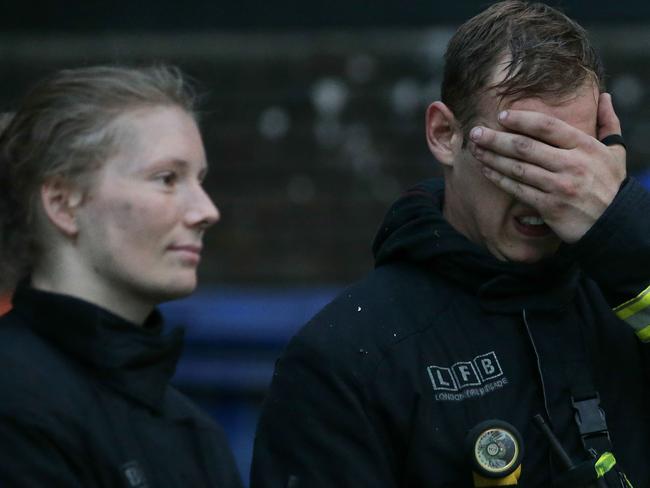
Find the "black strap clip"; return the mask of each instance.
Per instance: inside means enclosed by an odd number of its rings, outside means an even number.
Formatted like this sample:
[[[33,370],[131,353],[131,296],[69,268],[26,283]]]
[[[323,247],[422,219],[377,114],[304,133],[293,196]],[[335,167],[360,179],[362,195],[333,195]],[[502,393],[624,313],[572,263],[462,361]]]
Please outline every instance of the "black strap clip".
[[[605,413],[600,407],[600,400],[598,392],[594,393],[582,399],[578,399],[571,397],[572,404],[575,411],[575,421],[578,427],[584,448],[595,457],[607,450],[611,450],[611,442],[606,422]]]

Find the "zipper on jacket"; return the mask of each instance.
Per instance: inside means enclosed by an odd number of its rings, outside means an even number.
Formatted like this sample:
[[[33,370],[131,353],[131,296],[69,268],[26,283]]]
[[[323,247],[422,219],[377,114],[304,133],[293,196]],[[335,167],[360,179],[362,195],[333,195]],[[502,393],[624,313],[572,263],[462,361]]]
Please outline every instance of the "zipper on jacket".
[[[552,421],[549,408],[545,385],[544,378],[542,371],[541,365],[541,361],[533,336],[529,325],[527,319],[526,310],[522,308],[523,321],[531,344],[534,352],[536,361],[538,374],[541,382],[542,392],[545,411],[547,418],[552,426]]]
[[[530,342],[534,352],[536,361],[539,378],[541,383],[543,400],[545,412],[550,425],[552,426],[552,421],[550,413],[550,409],[548,403],[544,378],[541,366],[541,361],[529,324],[527,319],[526,310],[522,309],[523,320],[528,336]],[[554,471],[554,467],[553,456],[549,448],[548,457],[549,477]]]

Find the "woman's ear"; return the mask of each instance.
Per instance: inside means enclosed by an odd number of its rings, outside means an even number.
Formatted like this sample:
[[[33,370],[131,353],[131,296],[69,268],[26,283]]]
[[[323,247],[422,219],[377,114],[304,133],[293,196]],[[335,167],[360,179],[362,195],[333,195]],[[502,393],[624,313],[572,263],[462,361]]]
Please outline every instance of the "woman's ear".
[[[78,227],[76,217],[76,213],[83,200],[83,192],[78,187],[59,177],[50,177],[41,185],[40,194],[44,211],[52,224],[62,233],[67,236],[72,237],[76,236],[78,232]]]
[[[462,132],[458,124],[452,111],[441,101],[436,101],[429,106],[426,113],[426,135],[429,148],[434,157],[442,164],[448,166],[453,166],[457,153],[462,147]]]

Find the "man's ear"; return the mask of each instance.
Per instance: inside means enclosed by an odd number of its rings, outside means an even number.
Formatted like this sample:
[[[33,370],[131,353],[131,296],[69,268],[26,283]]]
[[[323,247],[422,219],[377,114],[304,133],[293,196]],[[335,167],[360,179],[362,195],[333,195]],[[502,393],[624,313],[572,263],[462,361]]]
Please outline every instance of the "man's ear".
[[[72,237],[76,236],[78,232],[78,227],[76,217],[76,213],[83,200],[83,193],[81,189],[60,177],[50,177],[41,185],[40,194],[44,211],[52,224],[62,233],[67,236]]]
[[[436,159],[441,163],[447,166],[452,166],[457,153],[461,149],[463,135],[452,111],[442,101],[436,101],[429,106],[426,113],[426,132],[427,142],[430,150]]]

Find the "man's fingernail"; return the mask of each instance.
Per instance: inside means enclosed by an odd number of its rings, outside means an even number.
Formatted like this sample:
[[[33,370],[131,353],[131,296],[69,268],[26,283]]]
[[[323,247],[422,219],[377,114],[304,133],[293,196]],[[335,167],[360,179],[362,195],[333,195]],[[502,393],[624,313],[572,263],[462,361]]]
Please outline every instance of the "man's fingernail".
[[[507,118],[508,114],[508,111],[504,110],[505,111],[501,111],[498,115],[498,119],[499,121],[503,121]]]
[[[482,128],[478,127],[476,127],[472,129],[470,133],[470,138],[473,140],[479,140],[481,137],[483,132]]]

